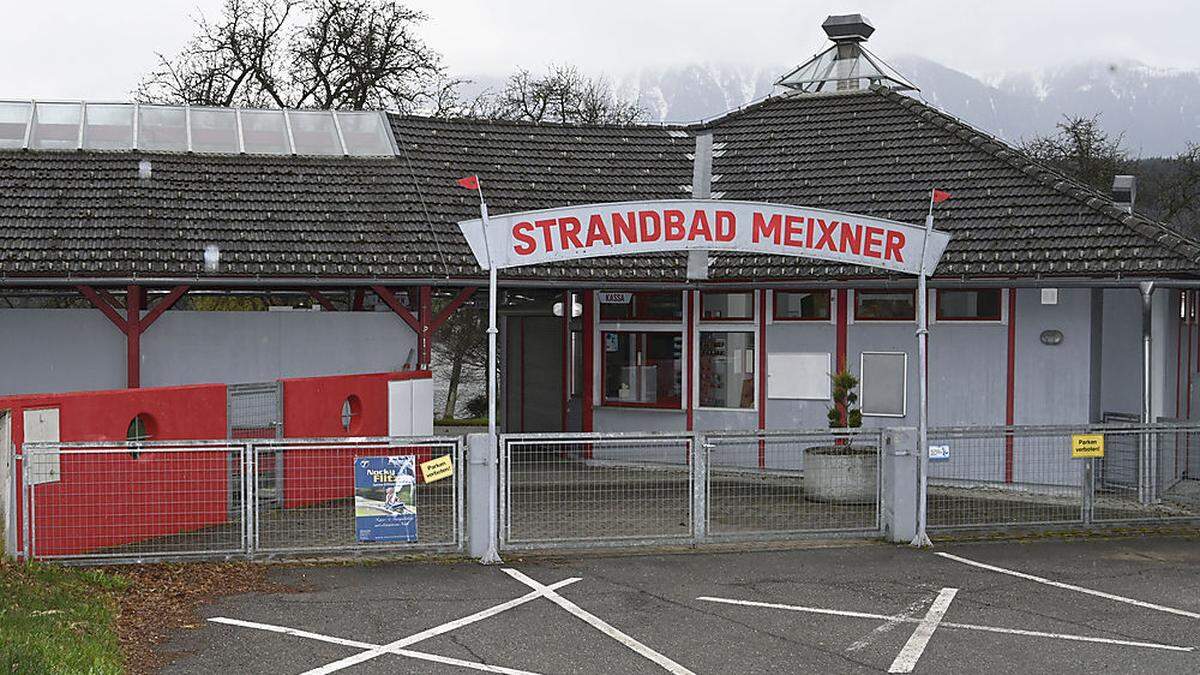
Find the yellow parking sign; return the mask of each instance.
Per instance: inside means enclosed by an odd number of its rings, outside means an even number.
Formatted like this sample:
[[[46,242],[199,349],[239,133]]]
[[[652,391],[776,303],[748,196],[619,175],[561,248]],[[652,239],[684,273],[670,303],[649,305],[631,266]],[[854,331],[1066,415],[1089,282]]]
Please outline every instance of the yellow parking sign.
[[[1104,436],[1101,434],[1077,434],[1072,436],[1072,458],[1100,458],[1104,457]]]
[[[426,483],[431,483],[449,477],[453,475],[453,465],[450,454],[447,454],[435,459],[420,464],[422,474]]]

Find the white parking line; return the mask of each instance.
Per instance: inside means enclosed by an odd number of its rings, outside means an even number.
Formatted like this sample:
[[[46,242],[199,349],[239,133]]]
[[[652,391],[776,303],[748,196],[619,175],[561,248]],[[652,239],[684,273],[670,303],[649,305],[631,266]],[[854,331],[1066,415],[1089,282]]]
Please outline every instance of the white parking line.
[[[933,602],[929,609],[889,668],[889,673],[908,673],[912,672],[949,607],[958,590],[954,588],[943,588]]]
[[[1065,634],[1006,628],[982,625],[948,622],[941,622],[940,628],[970,630],[1042,638],[1115,645],[1182,652],[1195,652],[1194,647]],[[857,618],[883,620],[896,620],[908,623],[920,623],[923,619],[901,618],[891,615],[790,605],[782,604],[703,596],[696,599],[703,601],[735,605],[749,606],[817,614]]]
[[[871,642],[894,629],[931,601],[929,599],[923,598],[914,602],[901,612],[894,615],[887,621],[878,626],[865,636],[851,644],[845,651],[849,652],[858,651],[868,646]]]
[[[326,675],[377,657],[395,650],[485,619],[547,595],[557,589],[580,580],[579,578],[569,578],[548,586],[541,586],[539,589],[522,596],[459,619],[442,624],[405,638],[353,655],[307,672],[303,675]]]
[[[556,593],[553,589],[543,585],[515,569],[504,569],[503,572],[536,590],[542,591],[545,597],[577,617],[618,641],[668,671],[677,675],[695,675],[690,670],[638,641]]]
[[[983,563],[943,552],[934,552],[937,556],[979,568],[1028,580],[1055,587],[1091,595],[1144,608],[1187,617],[1200,620],[1200,613],[1160,605],[1057,581],[1017,571]]]
[[[245,621],[223,617],[210,618],[211,622],[256,629],[368,650],[387,648],[380,645],[330,636],[276,625]],[[457,666],[474,670],[505,675],[538,675],[537,673],[474,662],[400,648],[387,649],[387,653],[391,653],[416,659]]]

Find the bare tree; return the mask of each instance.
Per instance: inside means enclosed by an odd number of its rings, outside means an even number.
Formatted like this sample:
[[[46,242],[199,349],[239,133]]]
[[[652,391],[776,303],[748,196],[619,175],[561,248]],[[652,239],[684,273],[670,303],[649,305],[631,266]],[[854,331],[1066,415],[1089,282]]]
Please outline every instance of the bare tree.
[[[453,419],[457,409],[459,388],[466,377],[487,373],[487,357],[485,325],[482,314],[477,308],[468,306],[459,309],[439,328],[435,336],[434,360],[450,369],[446,399],[442,417],[446,419]]]
[[[1175,157],[1172,163],[1172,171],[1158,191],[1157,200],[1161,219],[1168,222],[1182,221],[1194,226],[1200,218],[1200,166],[1200,144],[1189,143],[1186,151]]]
[[[605,78],[587,78],[574,66],[552,65],[540,76],[523,69],[511,75],[499,92],[485,92],[465,106],[461,112],[465,116],[538,122],[550,122],[584,124],[631,124],[645,119],[645,111],[635,102],[618,98]]]
[[[378,108],[410,112],[434,106],[455,83],[447,80],[438,55],[413,34],[415,28],[426,16],[390,0],[226,0],[220,18],[212,22],[199,17],[195,37],[174,57],[159,56],[159,66],[143,78],[134,95],[143,102],[187,103],[197,105],[359,109]]]
[[[1100,115],[1064,117],[1064,121],[1057,124],[1053,135],[1035,137],[1031,140],[1022,142],[1021,148],[1032,157],[1106,194],[1111,188],[1113,177],[1129,163],[1129,157],[1123,146],[1123,134],[1112,137],[1100,125]]]

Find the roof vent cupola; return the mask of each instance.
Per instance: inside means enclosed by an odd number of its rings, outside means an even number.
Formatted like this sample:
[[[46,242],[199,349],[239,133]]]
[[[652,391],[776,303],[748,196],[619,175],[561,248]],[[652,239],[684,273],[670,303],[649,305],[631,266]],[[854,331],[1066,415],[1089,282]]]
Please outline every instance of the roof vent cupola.
[[[881,85],[901,92],[919,89],[893,68],[866,49],[864,44],[876,30],[869,20],[861,14],[829,15],[822,24],[822,28],[834,44],[781,78],[776,85],[806,93],[858,90],[872,85]]]

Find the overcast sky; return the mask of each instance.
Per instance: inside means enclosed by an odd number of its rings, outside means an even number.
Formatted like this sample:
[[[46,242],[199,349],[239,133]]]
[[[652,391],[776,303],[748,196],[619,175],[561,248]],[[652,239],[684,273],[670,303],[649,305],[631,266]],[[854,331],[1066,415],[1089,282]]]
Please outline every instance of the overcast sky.
[[[1133,59],[1159,67],[1200,68],[1200,49],[1196,48],[1195,27],[1200,21],[1200,1],[1175,0],[857,0],[848,3],[819,0],[601,0],[581,3],[567,0],[409,0],[431,17],[422,31],[428,43],[443,54],[453,75],[504,75],[519,66],[537,70],[549,62],[574,63],[592,72],[618,75],[644,67],[711,61],[776,65],[802,62],[825,42],[819,24],[827,14],[860,11],[868,15],[878,30],[870,45],[883,57],[912,53],[976,75],[1093,59]],[[223,0],[3,0],[4,37],[0,41],[0,98],[126,99],[142,73],[154,66],[155,52],[175,53],[194,30],[190,17],[202,12],[215,17]]]

